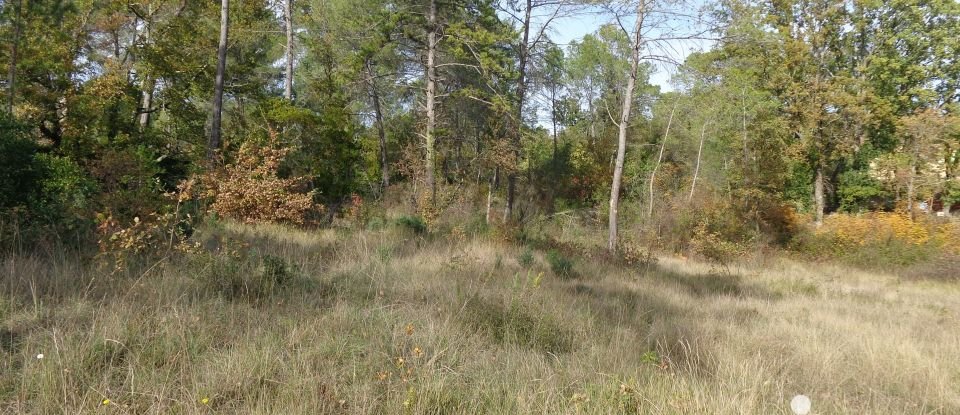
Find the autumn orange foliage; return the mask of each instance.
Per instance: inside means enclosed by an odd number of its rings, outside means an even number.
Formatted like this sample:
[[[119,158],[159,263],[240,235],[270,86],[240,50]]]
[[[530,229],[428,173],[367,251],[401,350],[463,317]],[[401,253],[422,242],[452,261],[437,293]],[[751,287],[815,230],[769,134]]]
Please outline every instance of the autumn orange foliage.
[[[233,163],[208,173],[201,178],[206,195],[213,200],[209,207],[211,211],[220,216],[251,224],[265,222],[303,225],[310,221],[311,214],[323,209],[313,201],[314,192],[303,192],[305,177],[283,178],[278,175],[278,170],[289,149],[273,146],[259,146],[246,142],[239,150]]]

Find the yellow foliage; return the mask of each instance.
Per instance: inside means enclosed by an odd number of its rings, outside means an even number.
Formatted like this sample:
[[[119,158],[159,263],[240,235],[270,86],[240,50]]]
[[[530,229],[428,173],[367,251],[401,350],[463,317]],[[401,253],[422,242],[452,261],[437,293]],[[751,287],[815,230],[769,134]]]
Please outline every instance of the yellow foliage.
[[[873,213],[864,215],[835,214],[826,218],[822,227],[815,231],[817,238],[830,238],[835,248],[844,249],[891,241],[895,241],[917,246],[932,244],[942,249],[945,253],[960,254],[960,224],[953,221],[945,221],[922,216],[913,221],[905,213]]]

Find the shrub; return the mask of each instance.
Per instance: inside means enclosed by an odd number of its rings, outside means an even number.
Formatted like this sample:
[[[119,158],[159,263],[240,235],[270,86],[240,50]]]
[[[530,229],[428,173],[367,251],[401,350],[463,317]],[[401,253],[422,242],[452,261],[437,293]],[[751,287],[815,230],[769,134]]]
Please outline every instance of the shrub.
[[[694,251],[709,261],[725,267],[744,254],[747,250],[738,243],[726,240],[717,233],[709,231],[706,225],[701,224],[696,230],[694,236],[691,240],[691,245]]]
[[[271,255],[264,255],[261,259],[261,284],[266,292],[271,292],[276,288],[287,285],[293,278],[293,274],[285,260],[279,257]]]
[[[421,234],[425,233],[427,229],[427,225],[422,218],[418,216],[402,215],[395,220],[395,224],[400,227],[406,229],[410,230],[417,234]]]
[[[508,305],[480,298],[472,298],[466,302],[464,313],[459,313],[465,324],[475,330],[481,331],[492,337],[495,342],[502,344],[513,344],[546,353],[558,353],[567,352],[573,349],[572,335],[559,324],[547,315],[530,309],[530,305],[520,302],[512,302]]]
[[[245,143],[240,149],[234,162],[222,168],[209,173],[201,178],[202,187],[206,190],[205,195],[213,198],[210,210],[220,216],[234,219],[246,223],[270,222],[302,225],[308,222],[313,214],[323,208],[313,202],[314,192],[302,192],[305,182],[305,178],[282,178],[278,176],[278,168],[290,149],[261,146]]]
[[[622,238],[618,244],[618,249],[617,254],[619,262],[632,267],[646,268],[657,263],[657,259],[650,250],[641,248],[636,242],[631,239],[626,238]]]
[[[369,230],[375,231],[383,229],[387,224],[384,218],[380,216],[374,216],[369,219],[366,224],[366,229]]]
[[[528,268],[534,264],[535,260],[532,249],[526,248],[518,257],[518,262],[522,267]]]
[[[262,301],[272,296],[288,285],[295,277],[289,266],[283,258],[267,255],[257,258],[252,258],[236,252],[227,252],[218,254],[204,254],[197,258],[206,263],[202,265],[203,272],[198,276],[202,284],[201,291],[214,293],[230,301],[242,300],[256,302]]]
[[[161,171],[155,160],[155,154],[146,148],[130,148],[128,149],[109,149],[102,151],[97,159],[92,161],[88,166],[91,175],[98,185],[98,191],[95,197],[96,210],[101,214],[118,218],[121,222],[132,221],[136,216],[142,219],[151,214],[161,211],[170,201],[164,197],[163,191],[157,178]]]
[[[34,160],[36,152],[36,146],[31,142],[18,136],[11,131],[6,130],[7,126],[0,124],[0,172],[0,209],[10,208],[27,205],[31,196],[35,194],[37,187],[36,183],[41,179],[41,172]]]
[[[77,163],[65,157],[60,157],[47,154],[38,154],[36,158],[44,173],[44,177],[40,184],[41,199],[37,210],[47,218],[59,218],[66,221],[76,221],[85,218],[89,219],[91,204],[91,198],[97,189],[97,184]]]
[[[546,258],[554,274],[559,277],[564,278],[571,278],[575,277],[574,269],[573,268],[574,264],[572,260],[568,258],[556,250],[552,250],[547,253]]]
[[[859,265],[879,266],[896,265],[911,265],[937,256],[953,254],[960,251],[960,226],[954,223],[922,217],[912,220],[904,213],[871,213],[862,215],[837,214],[827,217],[819,229],[812,230],[795,238],[792,248],[802,254],[821,259],[839,259]]]

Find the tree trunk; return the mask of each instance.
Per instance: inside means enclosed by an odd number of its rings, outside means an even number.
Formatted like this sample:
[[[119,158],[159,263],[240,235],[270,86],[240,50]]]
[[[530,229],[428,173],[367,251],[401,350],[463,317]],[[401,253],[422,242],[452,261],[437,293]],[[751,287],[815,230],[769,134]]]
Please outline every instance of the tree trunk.
[[[216,160],[219,150],[221,142],[221,127],[223,92],[223,88],[225,72],[228,37],[229,15],[229,0],[221,0],[221,19],[220,36],[218,50],[218,60],[216,72],[213,101],[212,106],[212,117],[209,141],[207,152],[207,159],[212,162]]]
[[[370,97],[374,108],[375,116],[375,122],[377,129],[379,145],[379,160],[381,175],[381,185],[384,190],[389,186],[389,168],[388,163],[386,138],[381,105],[374,72],[371,61],[367,60],[365,64],[367,72],[368,85],[370,93]]]
[[[139,118],[139,128],[140,132],[144,132],[149,127],[151,120],[152,104],[155,86],[154,80],[149,75],[145,75],[141,83],[142,94],[141,101],[141,112]]]
[[[155,82],[149,74],[143,73],[141,83],[141,98],[139,118],[139,132],[144,132],[149,126],[151,119],[153,97],[155,86]],[[152,11],[152,5],[150,5],[147,17],[144,20],[144,40],[145,44],[149,44],[151,37]]]
[[[609,215],[609,226],[608,249],[612,252],[616,252],[618,239],[618,208],[620,191],[626,147],[627,130],[631,114],[633,93],[636,81],[639,64],[641,43],[641,31],[644,17],[643,8],[644,1],[638,3],[638,13],[634,27],[630,73],[624,93],[618,132],[618,145],[610,198]]]
[[[557,157],[558,153],[557,109],[557,104],[556,100],[557,92],[557,87],[555,83],[551,88],[551,119],[553,131],[553,154],[552,159],[554,163],[554,168],[556,168]]]
[[[693,198],[696,186],[701,163],[702,152],[705,139],[705,130],[709,123],[705,123],[702,127],[701,135],[697,157],[696,166],[692,181],[691,189],[690,193],[688,197],[688,204],[692,203]]]
[[[815,225],[819,228],[823,223],[825,206],[824,183],[825,178],[824,175],[822,163],[818,161],[816,165],[814,188],[815,218]]]
[[[665,149],[666,141],[667,141],[676,109],[679,103],[679,99],[675,101],[671,111],[666,129],[661,144],[657,161],[652,170],[649,181],[649,196],[647,217],[651,219],[652,215],[655,197],[655,177],[661,163]]]
[[[435,202],[436,193],[435,174],[435,139],[434,135],[435,121],[435,93],[436,89],[435,70],[435,57],[437,42],[436,0],[430,0],[430,4],[428,18],[426,78],[426,109],[427,117],[425,137],[426,145],[426,161],[425,165],[426,182],[430,196],[431,204]]]
[[[21,34],[22,0],[18,0],[15,9],[15,17],[13,38],[11,44],[11,52],[8,73],[8,94],[7,111],[9,115],[13,116],[13,109],[15,101],[15,92],[16,70],[18,62],[19,40]]]
[[[523,32],[522,39],[519,50],[518,63],[518,70],[517,93],[518,98],[516,114],[516,129],[514,139],[514,152],[515,160],[519,163],[519,156],[523,126],[523,108],[525,100],[526,84],[525,79],[529,48],[529,36],[532,14],[532,0],[527,0],[526,5],[522,31]],[[512,168],[508,175],[507,196],[504,213],[504,222],[510,220],[512,216],[515,202],[516,184],[517,174]]]
[[[915,183],[916,171],[917,171],[915,163],[911,163],[909,176],[907,186],[907,209],[908,215],[911,220],[914,220],[916,215],[915,208]]]
[[[495,190],[498,186],[499,178],[499,167],[495,167],[494,174],[489,187],[487,201],[485,219],[485,223],[489,225],[490,223],[492,209],[493,195]]]
[[[286,70],[285,75],[285,83],[284,96],[286,100],[293,101],[293,36],[292,5],[293,0],[286,0],[284,4],[284,13],[286,29],[286,33],[285,66]]]
[[[741,103],[742,107],[742,149],[743,161],[742,172],[743,176],[742,181],[744,188],[747,188],[749,184],[749,177],[748,170],[750,165],[749,162],[748,136],[747,123],[747,110],[745,98],[745,89],[742,89]]]

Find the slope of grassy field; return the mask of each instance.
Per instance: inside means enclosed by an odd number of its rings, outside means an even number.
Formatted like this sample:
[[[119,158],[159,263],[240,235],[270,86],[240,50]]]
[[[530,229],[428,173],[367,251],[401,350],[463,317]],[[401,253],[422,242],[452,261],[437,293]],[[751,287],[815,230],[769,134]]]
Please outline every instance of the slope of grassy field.
[[[648,266],[624,267],[598,257],[545,252],[483,236],[428,235],[400,226],[364,231],[328,230],[308,232],[276,227],[222,224],[205,227],[195,235],[193,251],[128,265],[122,273],[58,250],[4,257],[0,265],[0,412],[39,414],[79,413],[430,414],[625,414],[790,414],[789,400],[800,392],[811,397],[815,414],[960,414],[960,285],[956,281],[914,280],[771,257],[722,269],[685,259],[665,257]]]

